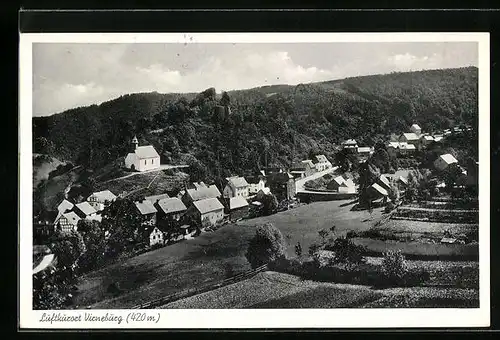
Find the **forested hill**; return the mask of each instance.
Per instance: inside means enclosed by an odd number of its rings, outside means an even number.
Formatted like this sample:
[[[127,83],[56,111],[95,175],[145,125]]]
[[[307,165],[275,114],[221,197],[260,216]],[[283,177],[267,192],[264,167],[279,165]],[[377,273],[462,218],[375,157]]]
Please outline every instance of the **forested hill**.
[[[478,69],[473,67],[455,69],[435,70],[348,78],[339,80],[293,86],[285,85],[268,86],[245,90],[231,91],[221,96],[212,88],[197,94],[172,94],[146,93],[126,95],[104,103],[70,110],[47,117],[33,118],[34,152],[49,154],[59,159],[98,168],[123,156],[129,151],[131,138],[136,133],[141,145],[152,143],[166,161],[185,161],[197,171],[201,177],[252,169],[265,165],[288,165],[292,160],[304,157],[312,150],[331,154],[336,144],[347,138],[356,138],[361,145],[373,145],[375,141],[386,138],[389,134],[407,131],[410,125],[416,121],[425,132],[466,123],[476,128],[478,116]]]

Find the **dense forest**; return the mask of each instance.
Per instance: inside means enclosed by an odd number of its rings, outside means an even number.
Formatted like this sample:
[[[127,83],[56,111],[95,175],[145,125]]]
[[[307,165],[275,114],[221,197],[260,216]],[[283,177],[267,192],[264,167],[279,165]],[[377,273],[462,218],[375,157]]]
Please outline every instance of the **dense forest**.
[[[190,165],[193,178],[208,179],[267,166],[288,166],[295,160],[320,152],[332,158],[339,143],[348,138],[355,138],[359,145],[374,145],[393,133],[406,132],[415,121],[427,132],[464,124],[478,128],[478,69],[473,67],[455,69],[435,70],[348,78],[340,80],[309,84],[268,86],[254,89],[224,92],[220,96],[213,87],[198,94],[172,94],[144,93],[125,95],[102,104],[73,109],[47,117],[33,118],[34,152],[48,154],[61,160],[95,169],[99,169],[130,152],[132,136],[137,135],[140,145],[153,144],[162,157],[162,162],[182,162]]]

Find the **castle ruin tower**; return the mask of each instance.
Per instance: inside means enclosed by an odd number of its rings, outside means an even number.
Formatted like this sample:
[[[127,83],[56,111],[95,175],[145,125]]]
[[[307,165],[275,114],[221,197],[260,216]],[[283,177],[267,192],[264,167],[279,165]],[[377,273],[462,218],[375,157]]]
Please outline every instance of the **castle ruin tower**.
[[[134,138],[132,140],[132,145],[134,146],[134,150],[136,150],[138,148],[138,144],[139,144],[138,140],[136,136],[134,136]]]

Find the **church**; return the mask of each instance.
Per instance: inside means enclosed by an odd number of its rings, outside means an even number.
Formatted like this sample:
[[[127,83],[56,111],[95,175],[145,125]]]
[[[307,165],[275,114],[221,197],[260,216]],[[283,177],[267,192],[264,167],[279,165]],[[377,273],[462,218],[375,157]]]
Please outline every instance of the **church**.
[[[134,152],[128,153],[125,159],[125,167],[132,170],[141,172],[156,169],[160,167],[160,156],[152,145],[140,146],[138,140],[136,136],[133,137],[132,143],[134,147]]]

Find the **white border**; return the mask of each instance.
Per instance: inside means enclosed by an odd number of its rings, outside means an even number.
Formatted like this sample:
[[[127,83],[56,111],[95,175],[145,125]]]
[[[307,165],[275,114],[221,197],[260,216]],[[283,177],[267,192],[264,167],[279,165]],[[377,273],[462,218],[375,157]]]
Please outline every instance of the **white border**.
[[[489,95],[489,33],[280,33],[185,33],[181,34],[159,33],[65,34],[31,34],[20,34],[20,115],[19,119],[20,209],[19,213],[20,233],[20,264],[19,311],[20,328],[59,328],[63,329],[82,328],[211,328],[346,328],[486,327],[490,325],[490,308],[489,195],[490,176],[489,141]],[[479,147],[480,170],[479,183],[480,211],[479,215],[480,297],[480,308],[476,309],[321,309],[257,310],[253,309],[217,310],[152,310],[147,313],[155,316],[161,313],[160,323],[118,323],[112,322],[71,322],[47,323],[38,322],[43,314],[51,311],[32,311],[32,304],[32,137],[32,42],[55,43],[266,43],[375,42],[478,42],[479,54]],[[73,311],[53,311],[71,315],[83,315],[87,312],[103,315],[107,312],[126,318],[131,310],[77,310]]]

